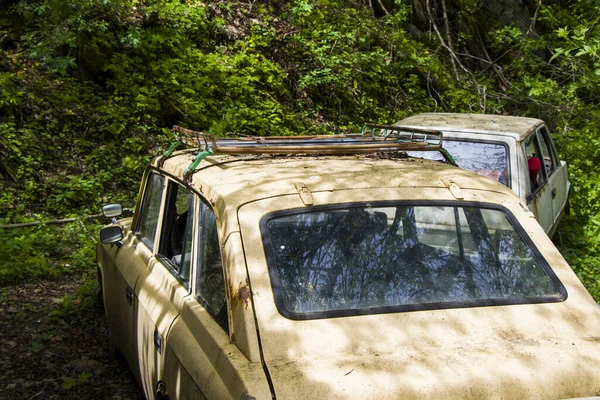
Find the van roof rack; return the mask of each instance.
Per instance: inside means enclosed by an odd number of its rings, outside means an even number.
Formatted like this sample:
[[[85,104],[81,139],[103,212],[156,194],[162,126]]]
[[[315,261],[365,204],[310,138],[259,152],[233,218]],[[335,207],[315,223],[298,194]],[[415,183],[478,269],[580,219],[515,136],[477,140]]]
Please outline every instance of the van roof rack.
[[[456,165],[453,159],[442,146],[443,142],[443,135],[441,131],[426,129],[417,129],[387,125],[365,123],[359,133],[351,134],[320,135],[306,136],[249,136],[237,135],[233,137],[217,137],[211,134],[192,130],[175,125],[173,129],[176,140],[164,154],[163,160],[169,157],[175,150],[183,145],[201,150],[195,160],[186,171],[186,175],[192,172],[202,159],[211,154],[337,154],[410,151],[440,151],[446,160],[452,164]]]

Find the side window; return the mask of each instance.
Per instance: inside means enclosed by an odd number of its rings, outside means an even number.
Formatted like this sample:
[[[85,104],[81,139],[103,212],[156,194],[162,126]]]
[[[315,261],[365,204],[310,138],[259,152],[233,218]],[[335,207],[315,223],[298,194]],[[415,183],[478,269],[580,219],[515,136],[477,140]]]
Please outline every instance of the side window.
[[[140,211],[140,215],[136,232],[141,238],[141,239],[150,249],[154,249],[154,243],[157,229],[158,219],[161,204],[164,185],[164,177],[156,174],[151,174],[148,179]]]
[[[527,139],[525,143],[526,145],[526,153],[529,173],[530,181],[530,192],[533,192],[547,181],[547,177],[545,168],[542,168],[544,160],[536,134],[534,134]]]
[[[540,144],[543,165],[548,176],[550,176],[555,169],[557,164],[557,162],[553,148],[552,144],[551,139],[547,130],[545,127],[541,127],[538,131],[538,137]]]
[[[197,268],[196,297],[199,301],[215,319],[224,330],[229,331],[228,326],[227,309],[224,280],[220,249],[215,215],[211,208],[203,201],[200,203],[200,212],[198,245]]]
[[[188,189],[174,182],[169,182],[167,190],[167,196],[163,221],[163,226],[158,254],[160,259],[182,283],[187,288],[189,288],[189,283],[191,260],[191,252],[193,236],[193,231],[194,197]]]

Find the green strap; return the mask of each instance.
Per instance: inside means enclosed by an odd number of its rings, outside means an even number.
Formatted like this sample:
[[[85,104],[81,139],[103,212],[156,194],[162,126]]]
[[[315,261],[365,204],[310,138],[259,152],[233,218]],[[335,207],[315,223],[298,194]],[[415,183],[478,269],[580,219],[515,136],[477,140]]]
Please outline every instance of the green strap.
[[[454,159],[450,154],[445,148],[440,148],[439,151],[450,164],[458,167]]]
[[[178,141],[173,143],[172,143],[169,149],[164,153],[164,157],[167,158],[171,156],[171,155],[176,149],[182,145],[182,143]]]
[[[184,172],[184,178],[188,178],[194,171],[201,161],[206,157],[214,153],[211,149],[206,150],[208,151],[203,151],[197,155],[195,159],[192,163]]]

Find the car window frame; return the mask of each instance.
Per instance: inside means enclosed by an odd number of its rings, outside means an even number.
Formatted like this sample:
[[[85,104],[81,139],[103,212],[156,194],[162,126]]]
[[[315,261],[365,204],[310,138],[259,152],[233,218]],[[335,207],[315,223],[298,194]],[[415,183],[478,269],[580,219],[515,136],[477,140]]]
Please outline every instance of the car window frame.
[[[512,157],[509,144],[504,141],[498,140],[482,140],[475,138],[452,137],[448,135],[443,137],[443,143],[454,142],[462,142],[492,145],[499,145],[503,147],[506,155],[507,185],[497,180],[496,181],[502,184],[510,189],[515,190],[512,186],[513,182],[513,178]],[[427,152],[435,155],[435,158],[430,158],[431,160],[443,162],[445,159],[441,153],[431,152]],[[444,146],[442,146],[453,158],[454,154]],[[458,166],[461,168],[477,173],[482,176],[486,176],[480,173]],[[413,155],[414,151],[408,151],[408,155]],[[415,157],[424,158],[420,155],[414,155]],[[494,180],[493,178],[489,178]]]
[[[541,125],[536,129],[536,133],[538,136],[538,140],[540,144],[540,150],[542,147],[542,143],[545,143],[548,150],[552,165],[552,169],[547,175],[548,181],[558,168],[559,168],[560,164],[555,146],[549,131],[545,125]]]
[[[462,138],[448,137],[444,137],[444,142],[469,142],[486,144],[493,145],[500,145],[504,147],[505,153],[507,157],[506,159],[507,175],[507,185],[502,184],[510,189],[515,190],[512,186],[512,178],[513,174],[512,167],[512,157],[509,144],[504,141],[496,140],[479,140],[475,138]],[[500,181],[496,181],[500,183]]]
[[[143,185],[143,193],[141,194],[139,203],[137,208],[138,212],[135,213],[134,229],[133,233],[138,239],[142,243],[154,254],[156,247],[157,239],[160,234],[164,198],[166,185],[166,177],[157,171],[153,170],[149,170],[144,178]],[[144,207],[146,203],[147,196],[149,196],[152,192],[153,187],[149,188],[149,182],[155,176],[162,179],[162,187],[160,195],[160,200],[159,209],[156,220],[156,226],[155,228],[153,242],[149,243],[146,237],[141,232],[142,225],[148,209]]]
[[[169,180],[184,187],[191,193],[194,198],[194,214],[195,212],[193,233],[192,252],[190,270],[190,284],[187,289],[194,299],[211,317],[216,324],[223,329],[227,336],[231,334],[232,328],[229,324],[231,310],[230,307],[231,302],[228,288],[227,287],[227,277],[225,269],[225,257],[222,244],[221,231],[218,224],[219,218],[218,214],[211,201],[208,200],[195,189],[177,177],[165,171],[155,168],[148,169],[147,175],[157,174],[165,179],[165,183],[163,187],[160,214],[155,240],[156,244],[156,238],[160,239],[163,227],[163,218]],[[221,268],[223,276],[223,288],[225,295],[225,309],[226,311],[221,322],[217,317],[218,313],[216,314],[200,300],[196,294],[197,290],[197,281],[198,267],[197,256],[199,253],[200,232],[199,223],[201,216],[201,206],[202,202],[214,214],[217,231],[217,235],[221,260]],[[154,246],[153,253],[157,259],[159,259],[158,246]],[[159,264],[166,268],[172,274],[172,270],[165,263],[161,262]],[[184,284],[175,276],[182,286]]]
[[[160,231],[158,238],[158,245],[155,252],[156,258],[183,287],[190,293],[192,289],[191,283],[193,278],[194,260],[195,247],[194,242],[196,238],[196,225],[194,219],[196,212],[196,198],[197,196],[191,188],[179,181],[168,177],[164,190],[163,201],[161,210]],[[187,234],[187,224],[192,223],[192,244],[189,263],[190,262],[187,280],[182,276],[181,271],[168,257],[161,253],[163,247],[170,238],[165,236],[171,233],[167,228],[167,219],[171,216],[166,208],[171,205],[173,201],[176,202],[176,194],[172,196],[170,192],[174,185],[185,190],[189,193],[190,197],[188,208],[188,212],[191,211],[193,212],[186,217],[186,227],[183,240]]]
[[[527,202],[529,202],[534,199],[537,195],[548,183],[549,177],[545,168],[540,168],[540,174],[542,178],[542,182],[536,187],[532,184],[529,173],[529,168],[526,173],[528,185],[528,192],[526,196]],[[527,169],[527,162],[530,157],[528,153],[528,143],[533,142],[533,146],[535,147],[535,153],[538,158],[541,153],[541,147],[536,129],[533,133],[523,140],[523,146]]]
[[[308,320],[378,314],[399,313],[418,311],[497,306],[504,306],[526,304],[540,304],[562,302],[568,298],[568,292],[566,287],[558,277],[547,260],[511,211],[503,206],[491,203],[445,201],[447,200],[414,200],[402,200],[400,201],[360,202],[324,205],[313,207],[310,211],[316,211],[342,209],[359,205],[363,206],[367,204],[374,208],[409,204],[413,206],[451,206],[483,208],[500,211],[506,214],[514,228],[523,241],[531,250],[559,293],[558,296],[508,298],[498,299],[483,299],[395,305],[379,306],[367,308],[339,309],[323,311],[295,312],[288,311],[285,306],[279,281],[279,277],[275,265],[273,246],[268,233],[267,225],[270,219],[295,214],[307,213],[307,208],[298,208],[275,211],[262,216],[259,223],[262,241],[275,304],[280,315],[291,320]]]
[[[225,271],[225,266],[223,249],[221,235],[218,222],[219,221],[218,214],[209,201],[202,196],[198,195],[197,207],[198,213],[196,217],[197,235],[194,242],[196,251],[194,257],[194,284],[192,292],[192,296],[195,300],[211,317],[217,324],[227,335],[231,334],[231,327],[229,323],[230,305],[229,292],[227,289],[227,277]],[[222,304],[220,310],[214,310],[205,298],[200,293],[199,282],[202,266],[200,261],[202,233],[203,228],[201,224],[203,220],[204,214],[207,210],[211,212],[214,218],[214,223],[216,231],[217,246],[219,253],[221,272],[223,282],[222,286],[224,298],[224,304]]]

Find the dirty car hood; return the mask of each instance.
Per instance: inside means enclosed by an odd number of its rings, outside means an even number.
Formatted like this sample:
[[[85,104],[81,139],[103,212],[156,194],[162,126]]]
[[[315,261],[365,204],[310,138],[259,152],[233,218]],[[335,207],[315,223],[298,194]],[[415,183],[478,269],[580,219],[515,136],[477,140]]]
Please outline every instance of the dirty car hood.
[[[263,336],[263,351],[277,398],[450,398],[568,398],[599,395],[600,389],[600,328],[597,315],[586,315],[578,310],[573,310],[565,303],[489,307],[349,317],[324,320],[295,321],[280,319],[270,322],[269,332]]]

